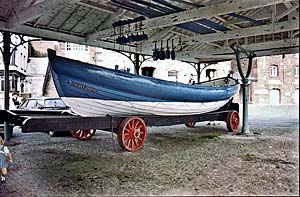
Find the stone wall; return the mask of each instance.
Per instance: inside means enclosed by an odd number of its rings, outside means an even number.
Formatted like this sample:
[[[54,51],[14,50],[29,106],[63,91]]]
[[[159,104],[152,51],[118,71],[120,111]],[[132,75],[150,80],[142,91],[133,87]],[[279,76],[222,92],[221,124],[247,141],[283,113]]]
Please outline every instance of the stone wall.
[[[250,77],[251,81],[250,90],[250,103],[257,104],[273,104],[275,99],[274,94],[279,94],[279,104],[292,104],[299,103],[299,76],[296,76],[295,69],[297,66],[299,70],[299,54],[288,54],[283,56],[282,55],[274,56],[258,57],[253,60],[253,66],[252,71]],[[271,76],[270,69],[270,65],[276,65],[278,69],[277,72],[278,72],[277,76]],[[242,61],[243,68],[245,72],[248,64],[247,58]],[[238,73],[236,63],[234,60],[232,63],[232,68],[235,73]]]

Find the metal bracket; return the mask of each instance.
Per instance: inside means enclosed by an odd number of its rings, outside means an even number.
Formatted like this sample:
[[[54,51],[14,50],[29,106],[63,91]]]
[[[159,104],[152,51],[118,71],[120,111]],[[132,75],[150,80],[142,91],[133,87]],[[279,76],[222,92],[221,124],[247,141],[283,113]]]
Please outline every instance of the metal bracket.
[[[127,54],[123,52],[119,51],[117,51],[121,54],[127,57],[133,64],[135,68],[135,73],[139,75],[139,69],[143,62],[145,62],[147,60],[152,58],[151,56],[147,57],[145,56],[147,55],[132,52],[131,54],[130,52]],[[140,60],[140,57],[142,57],[142,60]]]
[[[250,75],[252,68],[252,61],[255,56],[256,58],[256,54],[253,52],[238,45],[230,45],[230,48],[235,52],[238,69],[240,75],[242,79],[243,85],[249,85],[250,83],[248,78]],[[246,75],[243,71],[240,58],[241,58],[241,54],[245,54],[248,58],[248,65]]]

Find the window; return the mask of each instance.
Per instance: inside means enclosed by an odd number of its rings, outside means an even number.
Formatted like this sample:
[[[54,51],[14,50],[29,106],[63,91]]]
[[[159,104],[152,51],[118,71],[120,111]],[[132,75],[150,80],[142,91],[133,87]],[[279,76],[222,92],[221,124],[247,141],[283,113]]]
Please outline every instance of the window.
[[[88,51],[88,46],[81,45],[72,43],[66,43],[66,50],[69,51]]]
[[[30,109],[34,109],[37,108],[38,104],[36,100],[29,100],[25,106]]]
[[[174,70],[170,70],[172,71],[168,71],[168,77],[177,77],[178,71]]]
[[[299,77],[299,66],[295,66],[294,69],[294,71],[295,77]]]
[[[145,67],[141,68],[142,71],[142,75],[146,76],[153,77],[154,72],[155,68],[153,67]]]
[[[78,51],[83,50],[83,46],[78,44],[73,44],[73,49],[74,51]]]
[[[177,83],[178,77],[178,71],[174,70],[170,70],[172,71],[168,71],[168,74],[169,80],[176,81]]]
[[[11,64],[13,65],[17,64],[15,63],[16,57],[16,50],[13,50],[11,57]]]
[[[66,105],[62,102],[64,101],[56,99],[53,99],[49,100],[45,100],[45,106],[43,107],[51,107],[49,108],[54,107],[52,108],[57,107],[66,107]]]
[[[23,68],[25,69],[27,64],[25,63],[27,63],[26,60],[26,56],[24,55],[23,59],[24,57],[24,63]]]
[[[1,80],[1,84],[0,85],[1,89],[0,90],[3,91],[4,91],[4,80]]]
[[[66,43],[66,47],[67,51],[70,51],[71,49],[71,43]]]
[[[270,68],[270,77],[277,77],[278,75],[278,66],[276,65],[271,65]]]

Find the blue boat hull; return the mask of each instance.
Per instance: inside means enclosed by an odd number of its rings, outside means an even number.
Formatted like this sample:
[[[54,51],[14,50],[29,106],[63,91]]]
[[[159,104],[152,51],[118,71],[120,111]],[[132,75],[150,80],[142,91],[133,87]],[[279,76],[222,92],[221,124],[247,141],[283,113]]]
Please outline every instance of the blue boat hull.
[[[151,115],[167,116],[192,115],[205,113],[216,110],[225,105],[234,95],[239,89],[239,84],[234,79],[220,79],[197,85],[189,85],[181,83],[171,82],[144,76],[140,76],[113,70],[57,56],[54,51],[48,50],[50,69],[58,94],[71,109],[75,113],[81,116],[105,116],[109,115],[114,116]]]
[[[141,76],[114,70],[69,59],[62,57],[56,56],[54,51],[49,51],[49,64],[56,88],[60,97],[87,98],[114,101],[152,102],[210,102],[227,100],[234,96],[239,91],[239,84],[230,85],[221,87],[194,85],[190,85],[181,83],[166,81],[145,76]]]

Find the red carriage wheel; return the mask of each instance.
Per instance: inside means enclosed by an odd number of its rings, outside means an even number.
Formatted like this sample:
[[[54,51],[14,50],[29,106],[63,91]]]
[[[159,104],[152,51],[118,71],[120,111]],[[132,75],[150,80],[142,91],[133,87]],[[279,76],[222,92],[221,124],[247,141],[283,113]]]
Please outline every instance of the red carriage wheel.
[[[231,112],[230,112],[227,114],[226,123],[228,131],[232,132],[236,132],[238,130],[240,122],[239,113],[237,111],[233,111]]]
[[[72,136],[80,140],[88,140],[92,138],[90,137],[93,137],[96,131],[96,129],[84,129],[86,130],[81,130],[71,131]]]
[[[129,117],[125,119],[124,119],[120,125],[118,129],[118,142],[121,147],[126,150],[132,152],[136,151],[140,149],[141,149],[145,142],[147,133],[146,129],[146,125],[144,121],[141,118],[137,117]]]
[[[191,122],[189,123],[185,123],[185,126],[190,128],[194,128],[196,124],[196,122]]]

